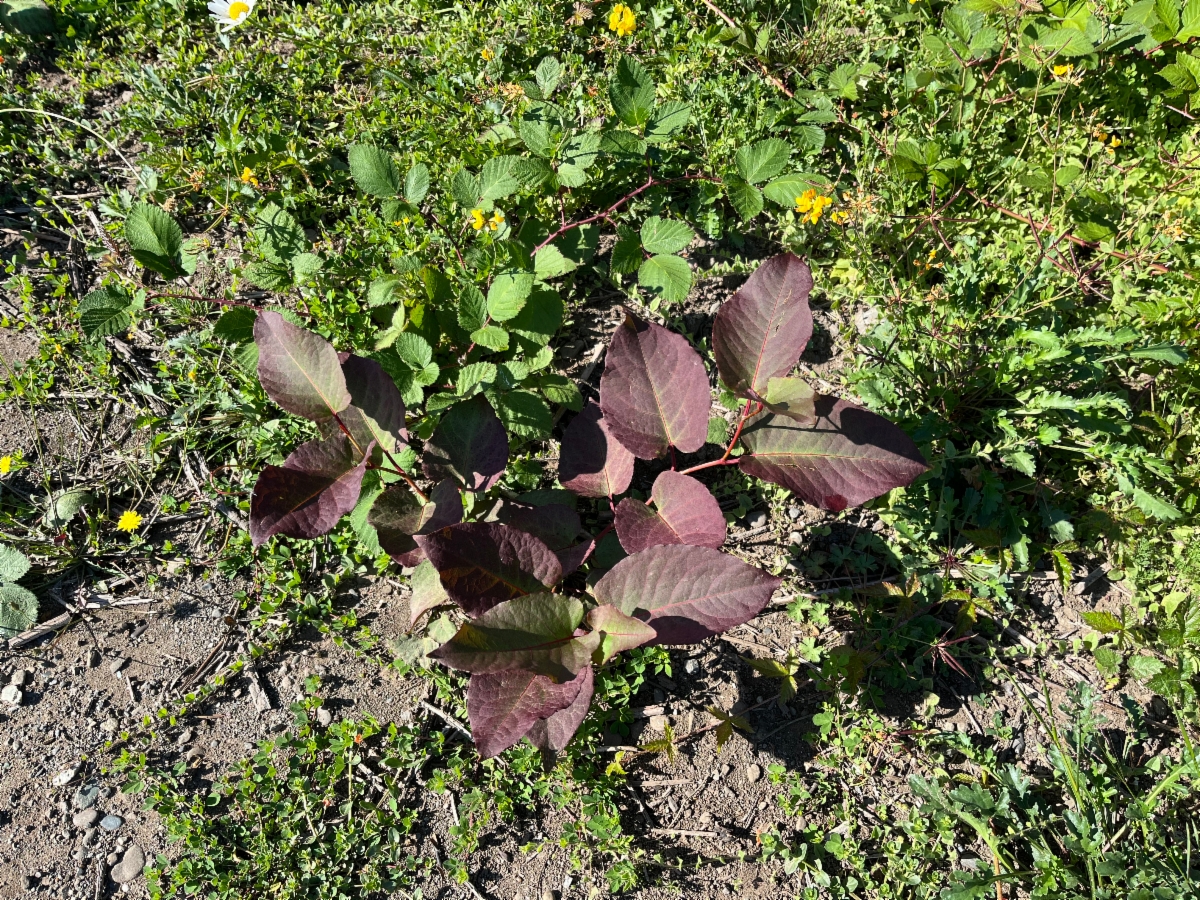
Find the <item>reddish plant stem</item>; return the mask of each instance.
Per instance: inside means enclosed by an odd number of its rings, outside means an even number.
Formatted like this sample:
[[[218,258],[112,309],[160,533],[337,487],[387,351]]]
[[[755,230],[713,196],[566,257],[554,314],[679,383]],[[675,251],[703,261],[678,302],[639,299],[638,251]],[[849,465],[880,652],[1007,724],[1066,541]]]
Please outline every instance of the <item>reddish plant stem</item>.
[[[390,452],[384,446],[376,444],[392,465],[394,473],[399,475],[404,480],[423,503],[428,503],[428,498],[405,472]],[[336,412],[332,416],[342,432],[356,449],[362,454],[363,450],[357,443],[347,427]],[[386,471],[385,467],[368,465],[368,467]]]
[[[751,409],[754,401],[747,399],[733,436],[720,459],[697,465],[685,470],[681,473],[686,475],[701,470],[717,466],[736,464],[738,460],[729,458],[732,451],[742,432],[744,425],[751,413]]]

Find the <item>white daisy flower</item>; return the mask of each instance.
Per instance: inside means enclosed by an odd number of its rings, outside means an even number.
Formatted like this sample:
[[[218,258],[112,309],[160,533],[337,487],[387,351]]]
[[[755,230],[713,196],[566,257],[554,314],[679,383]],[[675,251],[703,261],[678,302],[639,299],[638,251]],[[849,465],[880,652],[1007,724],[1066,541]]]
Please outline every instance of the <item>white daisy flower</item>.
[[[212,16],[218,21],[219,25],[228,30],[240,25],[250,14],[257,0],[210,0],[207,6]]]

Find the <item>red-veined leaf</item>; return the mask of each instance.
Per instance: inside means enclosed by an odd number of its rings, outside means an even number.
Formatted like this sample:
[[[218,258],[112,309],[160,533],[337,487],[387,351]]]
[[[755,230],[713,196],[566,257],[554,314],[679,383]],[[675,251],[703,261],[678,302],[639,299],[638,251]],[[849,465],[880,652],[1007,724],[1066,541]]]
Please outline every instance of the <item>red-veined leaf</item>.
[[[717,501],[703,484],[695,478],[667,469],[657,477],[652,488],[651,498],[657,510],[638,500],[627,498],[616,507],[615,526],[621,545],[628,553],[633,554],[652,546],[666,544],[689,544],[719,548],[725,543],[727,526]]]
[[[438,480],[453,476],[470,491],[485,491],[492,487],[499,479],[507,464],[509,450],[507,437],[503,425],[486,398],[480,394],[453,407],[445,414],[426,446],[423,461],[423,471],[428,478]]]
[[[526,736],[535,747],[557,753],[566,747],[586,717],[593,696],[594,686],[594,669],[589,666],[581,670],[582,683],[578,694],[570,705],[548,717],[533,724]]]
[[[282,467],[267,466],[257,480],[251,499],[250,530],[253,546],[259,546],[275,534],[311,539],[326,533],[333,528],[341,517],[351,511],[357,503],[367,462],[366,457],[356,464],[352,446],[345,436],[340,434],[325,440],[307,442],[293,451]]]
[[[589,610],[586,621],[592,630],[600,635],[600,641],[597,649],[593,656],[593,663],[602,664],[609,660],[617,653],[640,646],[654,640],[657,636],[656,630],[643,622],[626,614],[608,603]]]
[[[817,419],[814,425],[803,425],[790,418],[764,413],[752,419],[741,435],[747,451],[740,459],[740,467],[748,474],[784,486],[809,503],[836,512],[877,497],[895,487],[906,486],[928,469],[927,463],[911,439],[895,424],[854,404],[828,396],[818,395],[815,406]]]
[[[416,542],[434,565],[450,598],[472,616],[478,616],[499,603],[521,595],[539,593],[558,582],[562,576],[562,566],[557,556],[538,538],[509,526],[495,523],[468,523],[451,526],[416,538]]]
[[[644,321],[626,310],[626,317],[614,334],[607,352],[600,390],[600,405],[610,432],[637,458],[647,459],[659,458],[670,446],[688,454],[698,450],[705,444],[711,397],[708,378],[700,357],[684,337],[656,324]]]
[[[438,484],[431,492],[427,503],[422,503],[406,485],[398,483],[390,486],[378,497],[368,515],[368,523],[376,528],[381,548],[403,566],[415,566],[425,555],[414,540],[414,535],[431,533],[439,529],[461,522],[463,515],[463,505],[457,482],[448,478]]]
[[[254,339],[259,351],[257,370],[260,382],[269,397],[285,410],[315,421],[328,419],[350,406],[351,398],[336,350],[323,338],[288,322],[278,312],[264,311],[259,314],[254,325]]]
[[[572,680],[557,684],[545,676],[522,670],[472,675],[467,692],[467,707],[472,736],[481,758],[491,758],[520,741],[534,724],[549,717],[570,705],[577,697],[592,668],[586,666]]]
[[[658,634],[655,644],[681,644],[698,642],[750,620],[765,607],[781,580],[713,548],[688,545],[664,545],[651,548],[623,559],[596,584],[594,594],[599,604],[611,604],[621,611],[647,622]]]
[[[810,268],[794,254],[785,253],[763,262],[732,298],[720,306],[713,325],[713,353],[721,379],[734,392],[764,394],[771,377],[784,375],[795,365],[812,335],[813,324],[808,299],[813,283]]]
[[[581,495],[591,497],[610,497],[625,492],[633,476],[634,456],[611,433],[599,405],[591,400],[566,428],[560,449],[559,480],[563,486]]]

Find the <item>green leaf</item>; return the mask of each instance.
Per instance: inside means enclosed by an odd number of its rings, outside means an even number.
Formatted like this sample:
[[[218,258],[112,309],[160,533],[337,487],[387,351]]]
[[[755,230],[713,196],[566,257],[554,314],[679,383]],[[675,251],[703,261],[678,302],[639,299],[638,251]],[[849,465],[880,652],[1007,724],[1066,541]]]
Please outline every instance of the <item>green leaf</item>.
[[[255,310],[245,307],[233,307],[225,310],[214,325],[213,332],[213,337],[234,345],[246,343],[253,340],[253,328],[258,315]]]
[[[1116,675],[1122,658],[1119,652],[1111,646],[1103,645],[1095,648],[1093,652],[1094,659],[1097,666],[1104,674],[1111,676]]]
[[[798,198],[810,189],[820,188],[819,184],[814,183],[814,178],[801,174],[788,174],[775,179],[768,184],[762,189],[766,198],[782,206],[789,207],[794,207]]]
[[[0,585],[0,638],[15,636],[32,627],[37,622],[38,604],[36,596],[26,589],[17,585],[5,583]]]
[[[287,264],[297,255],[308,249],[309,245],[303,230],[297,221],[286,211],[274,203],[269,203],[255,214],[254,232],[264,256],[270,263]]]
[[[575,383],[564,376],[551,373],[540,376],[539,385],[542,391],[551,403],[562,405],[573,411],[577,412],[581,410],[583,406],[582,397],[578,387]]]
[[[1132,498],[1135,504],[1146,514],[1161,521],[1174,521],[1182,517],[1182,512],[1172,504],[1140,488],[1135,487],[1132,492]]]
[[[563,162],[582,169],[586,169],[593,164],[600,151],[601,139],[599,134],[594,132],[584,132],[575,135],[565,143],[560,154]],[[562,173],[560,166],[560,178]]]
[[[750,184],[758,184],[773,178],[781,172],[787,164],[791,153],[791,147],[784,141],[778,138],[771,138],[739,149],[735,156],[735,164],[741,177]]]
[[[87,294],[80,302],[78,307],[81,328],[88,340],[95,340],[106,336],[123,333],[130,325],[132,321],[131,311],[133,303],[132,299],[118,287],[110,285]]]
[[[367,553],[373,556],[378,556],[384,552],[380,544],[377,530],[369,521],[369,515],[375,502],[385,489],[378,470],[369,470],[364,474],[359,499],[354,508],[347,517],[353,531]]]
[[[520,188],[520,183],[513,173],[513,167],[518,157],[510,156],[499,156],[484,162],[479,178],[479,198],[484,201],[493,201],[505,198]]]
[[[469,209],[475,207],[479,197],[480,186],[477,178],[465,169],[461,169],[452,177],[451,188],[452,197],[461,205]]]
[[[639,285],[658,294],[667,302],[680,302],[686,298],[690,290],[692,282],[692,273],[689,263],[678,256],[659,254],[644,261],[637,272]]]
[[[1090,627],[1103,634],[1111,634],[1118,633],[1124,630],[1124,625],[1120,619],[1110,612],[1098,611],[1084,611],[1080,614],[1084,622]]]
[[[455,388],[457,393],[461,397],[471,396],[475,393],[474,388],[482,384],[491,384],[495,382],[498,369],[494,363],[486,362],[479,362],[465,365],[459,372]]]
[[[618,63],[614,77],[609,86],[609,96],[617,116],[624,124],[633,127],[641,126],[648,121],[653,110],[655,91],[655,83],[639,62],[625,55]]]
[[[186,273],[182,265],[181,256],[183,240],[181,228],[168,213],[158,207],[143,203],[135,203],[125,221],[125,236],[131,247],[134,258],[142,265],[155,271],[168,278],[173,278]]]
[[[708,420],[707,430],[706,443],[720,445],[724,445],[727,439],[729,423],[725,419],[718,417],[713,417]]]
[[[691,107],[689,103],[678,101],[668,101],[657,106],[646,124],[645,133],[645,140],[649,143],[662,143],[684,128],[690,119]]]
[[[727,197],[743,222],[748,222],[760,213],[763,207],[763,193],[757,188],[740,178],[730,178],[725,185]]]
[[[522,140],[531,152],[541,157],[547,158],[551,156],[554,147],[548,126],[543,122],[535,119],[525,118],[518,123],[518,131]],[[532,186],[541,182],[552,170],[543,164],[535,169],[528,168],[529,160],[522,160],[519,169],[513,173],[522,183]]]
[[[324,264],[322,257],[313,253],[305,252],[298,254],[291,259],[291,264],[297,283],[305,282],[320,272]]]
[[[494,351],[503,351],[509,348],[509,336],[508,332],[496,325],[487,325],[472,332],[470,336],[473,342]]]
[[[1200,0],[1187,0],[1182,13],[1182,26],[1174,38],[1180,42],[1185,42],[1194,37],[1200,37]]]
[[[551,411],[543,399],[534,393],[524,390],[517,390],[502,394],[497,392],[487,394],[497,414],[507,431],[524,439],[542,438],[548,435],[553,428],[553,417]]]
[[[7,545],[0,544],[0,581],[15,582],[25,575],[30,567],[30,561],[23,553]]]
[[[1174,344],[1164,342],[1152,346],[1132,349],[1126,354],[1133,358],[1147,359],[1164,362],[1170,365],[1181,365],[1187,362],[1189,356],[1187,351],[1184,347]]]
[[[1036,460],[1031,454],[1025,451],[1010,451],[1001,455],[1001,461],[1008,467],[1018,471],[1027,476],[1034,477],[1036,473]]]
[[[289,266],[283,263],[276,263],[268,261],[256,261],[247,266],[245,273],[247,278],[253,283],[264,289],[272,291],[282,291],[291,287],[294,283],[293,274]]]
[[[381,198],[390,198],[402,196],[403,186],[400,171],[388,152],[380,148],[369,145],[355,145],[350,148],[348,158],[351,174],[358,186],[364,193]]]
[[[458,324],[465,330],[469,332],[477,330],[483,327],[487,318],[487,304],[483,294],[475,284],[468,284],[463,286],[459,295],[457,317]]]
[[[546,56],[539,63],[534,74],[535,79],[543,95],[548,99],[555,90],[561,77],[562,67],[558,60],[552,56]]]
[[[551,244],[540,249],[534,258],[534,275],[536,280],[543,281],[558,277],[572,271],[577,267],[575,263],[567,259],[558,248]]]
[[[1127,661],[1130,675],[1140,681],[1147,681],[1162,672],[1166,667],[1162,661],[1152,656],[1140,654],[1131,658]]]
[[[55,15],[43,0],[8,0],[0,5],[0,21],[20,33],[32,37],[45,37],[54,33],[56,26]]]
[[[610,259],[610,270],[613,275],[628,274],[636,271],[644,259],[640,235],[631,228],[620,224],[617,229],[618,240],[613,246]]]
[[[1073,568],[1069,560],[1064,553],[1058,550],[1051,550],[1050,554],[1053,567],[1059,579],[1059,582],[1064,592],[1068,590],[1072,581]]]
[[[404,189],[404,196],[407,201],[415,205],[420,204],[427,194],[430,186],[430,174],[427,166],[422,163],[416,163],[409,170],[405,178]]]
[[[405,332],[398,336],[393,347],[396,354],[409,366],[415,370],[421,370],[432,362],[432,349],[429,343],[420,335],[413,332]]]
[[[643,223],[640,233],[641,245],[649,254],[673,254],[685,249],[695,237],[694,231],[685,223],[680,221],[664,219],[658,216],[651,216]]]
[[[490,286],[487,297],[487,307],[490,317],[496,321],[506,321],[516,316],[522,309],[533,288],[534,274],[522,272],[510,272],[497,275]]]
[[[56,498],[48,515],[49,524],[56,528],[60,528],[65,525],[86,506],[95,502],[95,496],[89,491],[82,489],[74,489],[65,491]]]
[[[534,348],[544,348],[562,325],[565,310],[561,299],[557,292],[547,288],[542,288],[532,292],[518,315],[506,323],[511,333],[519,338],[526,353],[532,352]]]
[[[373,280],[368,288],[367,297],[367,308],[374,308],[399,303],[402,299],[400,295],[403,279],[397,275],[384,275]]]

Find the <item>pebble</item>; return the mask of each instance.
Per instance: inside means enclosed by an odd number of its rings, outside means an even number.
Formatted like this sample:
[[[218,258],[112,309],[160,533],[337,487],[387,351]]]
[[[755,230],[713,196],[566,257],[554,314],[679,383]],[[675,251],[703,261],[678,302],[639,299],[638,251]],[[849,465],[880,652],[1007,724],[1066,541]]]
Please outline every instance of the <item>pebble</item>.
[[[112,852],[107,855],[106,860],[106,864],[111,867],[117,864],[121,857],[120,853]]]
[[[668,717],[664,715],[655,715],[650,717],[648,725],[650,730],[664,733],[669,723]]]
[[[17,669],[12,674],[10,678],[9,684],[19,687],[24,687],[30,684],[32,680],[32,672],[27,669]]]
[[[78,767],[72,767],[58,773],[52,780],[52,786],[57,787],[64,786],[74,779],[78,771]]]
[[[323,707],[319,707],[316,713],[316,717],[319,724],[323,727],[328,727],[332,722],[332,715],[330,711]]]
[[[110,664],[110,671],[115,674],[120,672],[129,662],[129,657],[119,657]]]
[[[191,743],[194,736],[192,729],[187,728],[176,738],[176,744],[182,746]]]
[[[685,662],[685,672],[688,674],[694,674],[698,670],[699,666],[698,662],[694,659],[690,659]]]
[[[24,697],[23,693],[17,685],[10,685],[4,687],[0,692],[0,701],[13,706],[19,706],[22,704]]]
[[[95,668],[99,666],[102,661],[102,656],[98,649],[92,647],[87,656],[87,665],[91,668]]]
[[[700,824],[708,824],[712,822],[712,815],[706,812],[700,815],[699,820]]]
[[[114,832],[124,824],[125,820],[120,816],[113,814],[108,814],[100,822],[100,827],[109,832]]]
[[[103,721],[100,726],[102,730],[111,734],[115,733],[119,728],[119,724],[116,718],[110,716]]]
[[[74,815],[72,819],[72,824],[78,828],[87,828],[93,825],[98,817],[99,813],[94,809],[84,809]]]
[[[767,513],[762,510],[757,510],[750,513],[746,519],[747,527],[751,529],[766,526],[768,519]]]
[[[99,795],[99,786],[94,782],[90,782],[81,786],[76,792],[73,801],[75,808],[82,810],[89,810],[93,807],[97,800]]]
[[[131,639],[136,639],[142,636],[148,629],[148,623],[142,623],[135,628],[131,634]]]
[[[796,531],[792,531],[789,535],[789,542],[794,545],[799,545],[802,541],[802,536],[800,532]]]
[[[557,891],[549,890],[545,890],[541,895],[540,900],[559,900],[559,895]]]
[[[755,783],[761,776],[761,767],[756,764],[750,764],[746,770],[747,783]]]
[[[790,519],[794,520],[798,518],[800,514],[801,510],[798,506],[790,506],[787,511],[787,513]]]
[[[143,851],[136,845],[131,845],[125,852],[120,861],[112,868],[111,876],[114,882],[121,884],[130,882],[140,875],[146,863]]]

